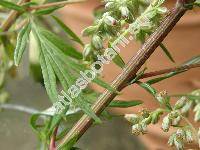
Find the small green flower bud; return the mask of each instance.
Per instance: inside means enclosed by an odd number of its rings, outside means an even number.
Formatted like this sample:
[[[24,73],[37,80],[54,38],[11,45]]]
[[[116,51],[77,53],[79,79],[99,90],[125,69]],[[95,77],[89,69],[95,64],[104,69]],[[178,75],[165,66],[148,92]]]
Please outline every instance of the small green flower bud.
[[[139,117],[135,114],[127,114],[124,116],[126,120],[130,122],[134,125],[138,123],[139,123]]]
[[[183,140],[180,139],[176,137],[174,139],[174,145],[175,145],[177,150],[183,150],[184,146]]]
[[[193,142],[193,138],[192,131],[190,130],[186,130],[185,133],[186,137],[186,141],[189,143],[192,143]]]
[[[172,134],[169,138],[168,142],[169,146],[173,146],[174,144],[174,142],[175,134]]]
[[[99,35],[94,35],[92,39],[92,44],[94,47],[95,48],[98,50],[102,49],[103,47],[103,42],[101,38],[102,37],[97,36]]]
[[[129,9],[126,7],[123,6],[118,9],[122,12],[121,13],[122,17],[124,18],[128,18],[129,14]]]
[[[167,95],[167,91],[163,91],[161,92],[156,95],[156,99],[162,104],[163,104],[168,94]]]
[[[105,9],[109,10],[107,9],[113,9],[114,7],[114,3],[112,2],[108,2],[107,4],[106,2]]]
[[[147,132],[147,124],[146,123],[142,121],[141,124],[140,122],[141,127],[142,131],[141,129],[142,134],[146,134]]]
[[[90,44],[86,44],[83,51],[83,59],[86,60],[88,58],[92,51],[91,45]]]
[[[146,109],[144,109],[140,112],[142,117],[147,118],[149,117],[150,113],[150,111]]]
[[[172,120],[172,125],[176,126],[177,125],[180,123],[181,119],[181,117],[179,115],[178,117]]]
[[[187,98],[185,97],[181,97],[176,103],[174,107],[175,110],[180,109],[187,103]]]
[[[112,26],[116,25],[117,22],[115,18],[114,20],[114,18],[110,16],[106,16],[104,20],[104,21],[107,25]]]
[[[88,36],[94,34],[98,27],[96,26],[90,26],[86,28],[82,31],[82,35],[84,36]]]
[[[182,129],[178,129],[176,132],[176,136],[180,139],[185,139],[185,131]]]
[[[162,124],[162,128],[164,132],[168,132],[171,125],[172,121],[169,116],[170,115],[168,115],[164,117],[163,120]]]
[[[183,114],[188,113],[190,109],[192,106],[193,102],[191,101],[190,101],[186,102],[186,104],[181,108],[180,112]]]
[[[163,14],[167,13],[168,9],[165,7],[158,7],[157,10],[159,14]]]
[[[152,119],[152,123],[155,124],[157,123],[160,117],[160,115],[164,114],[163,113],[163,110],[162,109],[158,109],[154,111],[151,115]]]
[[[132,126],[132,131],[133,135],[137,136],[141,134],[140,133],[142,130],[142,128],[140,124],[136,124]]]
[[[179,116],[179,112],[177,111],[172,111],[169,115],[170,119],[174,119],[178,117]]]
[[[200,121],[200,103],[196,105],[194,109],[195,115],[194,119],[196,122]]]

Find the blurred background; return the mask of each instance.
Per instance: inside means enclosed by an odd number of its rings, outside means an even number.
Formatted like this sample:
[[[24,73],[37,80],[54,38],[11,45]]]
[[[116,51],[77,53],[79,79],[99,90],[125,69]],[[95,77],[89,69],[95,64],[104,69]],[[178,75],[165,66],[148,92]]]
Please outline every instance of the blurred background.
[[[115,118],[111,121],[105,122],[101,125],[95,126],[88,130],[86,134],[79,141],[78,145],[85,150],[108,150],[133,150],[135,149],[140,150],[144,149],[161,150],[170,149],[166,144],[168,135],[161,132],[160,125],[152,126],[148,129],[150,134],[138,138],[131,135],[131,126],[122,118]],[[198,9],[188,12],[180,21],[174,29],[163,42],[171,52],[177,64],[172,64],[161,51],[159,47],[145,65],[152,71],[168,68],[182,63],[194,56],[200,54],[199,42],[200,38],[200,17]],[[33,132],[29,124],[30,115],[22,112],[8,110],[0,112],[0,149],[13,150],[36,150],[37,142],[36,136]],[[22,104],[26,106],[31,107],[37,110],[43,110],[51,106],[44,89],[40,83],[36,83],[30,75],[29,72],[28,58],[23,60],[23,65],[18,69],[19,74],[15,79],[8,77],[7,78],[6,88],[11,96],[10,103],[15,104]],[[93,10],[100,5],[100,1],[96,0],[89,0],[86,2],[79,4],[68,5],[57,12],[57,14],[77,35],[81,35],[81,31],[86,27],[92,24],[94,18],[93,15]],[[192,69],[192,70],[164,81],[154,86],[158,91],[166,90],[171,94],[187,93],[199,88],[200,88],[200,69]],[[143,105],[137,107],[126,109],[113,109],[109,111],[115,114],[120,114],[137,112],[142,108],[155,109],[158,105],[150,95],[136,86],[132,86],[125,89],[119,99],[125,100],[132,99],[140,99],[144,101]],[[105,81],[111,82],[120,72],[120,69],[113,64],[104,66],[104,73],[103,73]],[[121,55],[126,62],[136,53],[140,46],[141,45],[136,42],[131,43],[125,48],[121,50]],[[175,0],[167,0],[168,7],[173,6]],[[82,39],[87,43],[90,39],[84,38]],[[101,91],[103,90],[98,87],[93,87]],[[29,55],[27,51],[26,53],[27,57]]]

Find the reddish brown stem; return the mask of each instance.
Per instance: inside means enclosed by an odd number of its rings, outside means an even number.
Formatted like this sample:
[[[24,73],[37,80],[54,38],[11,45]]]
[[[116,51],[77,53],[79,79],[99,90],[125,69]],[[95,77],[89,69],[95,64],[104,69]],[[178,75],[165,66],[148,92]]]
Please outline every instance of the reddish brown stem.
[[[179,20],[185,13],[187,9],[182,6],[184,5],[177,5],[177,7],[165,18],[160,26],[149,38],[144,44],[134,57],[131,58],[131,59],[122,72],[112,83],[111,86],[119,91],[123,90],[123,85],[130,81],[136,74],[146,61],[160,44],[164,39],[167,35],[173,28]],[[58,146],[58,150],[59,149],[71,140],[75,138],[78,140],[87,130],[92,124],[93,120],[92,118],[84,114],[81,118],[62,140]],[[92,110],[99,116],[100,114],[109,104],[116,96],[117,94],[112,92],[108,90],[106,90],[98,99],[94,105],[92,106]]]
[[[167,69],[165,69],[157,71],[146,73],[142,75],[140,79],[148,78],[151,77],[160,75],[176,71],[181,71],[188,70],[194,68],[200,67],[200,64],[190,64],[192,65],[187,65],[179,67],[175,67]]]
[[[20,12],[14,10],[9,13],[11,14],[9,14],[7,19],[2,23],[1,27],[2,31],[8,31],[8,30],[19,16],[20,14]],[[21,4],[31,1],[29,0],[21,0],[16,4],[21,5],[23,5]]]
[[[49,147],[49,150],[57,150],[56,145],[56,137],[58,129],[58,126],[57,126],[54,131],[53,133],[53,137],[52,135],[51,139]]]

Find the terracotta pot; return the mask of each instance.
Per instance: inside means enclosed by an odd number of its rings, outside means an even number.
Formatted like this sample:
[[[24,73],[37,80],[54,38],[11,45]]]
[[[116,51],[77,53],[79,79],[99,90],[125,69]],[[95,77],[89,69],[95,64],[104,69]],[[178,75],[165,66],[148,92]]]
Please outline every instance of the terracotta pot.
[[[185,61],[192,57],[200,54],[199,41],[200,43],[200,17],[196,9],[188,12],[180,21],[171,33],[167,37],[164,41],[164,43],[171,52],[174,58],[175,58],[176,64],[172,64],[164,54],[159,47],[154,54],[153,54],[146,64],[149,71],[158,70],[174,66],[180,64]],[[99,5],[99,1],[89,0],[86,3],[70,5],[67,6],[60,11],[61,18],[63,19],[65,23],[79,35],[84,28],[92,24],[93,18],[92,11],[95,7]],[[195,89],[200,88],[200,69],[194,69],[192,70],[174,77],[164,81],[154,86],[158,91],[167,90],[171,94],[175,94],[180,93],[189,92]],[[116,113],[131,113],[136,112],[141,109],[141,107],[152,109],[156,108],[158,104],[149,94],[142,89],[135,85],[133,85],[125,89],[119,99],[129,100],[132,99],[140,99],[144,101],[144,105],[140,107],[136,107],[127,109],[113,109],[112,111]],[[168,138],[168,134],[163,133],[160,128],[160,124],[149,127],[149,134],[142,136],[141,138],[145,143],[149,149],[169,149],[166,144]],[[105,65],[103,74],[106,81],[110,82],[119,74],[121,70],[113,64]],[[136,53],[140,46],[137,42],[133,42],[125,48],[121,49],[121,55],[126,62]],[[173,1],[169,1],[168,4],[170,7],[175,2]],[[97,90],[103,90],[99,87],[95,87]],[[84,38],[84,41],[86,42],[90,39]],[[165,147],[162,147],[164,143]]]

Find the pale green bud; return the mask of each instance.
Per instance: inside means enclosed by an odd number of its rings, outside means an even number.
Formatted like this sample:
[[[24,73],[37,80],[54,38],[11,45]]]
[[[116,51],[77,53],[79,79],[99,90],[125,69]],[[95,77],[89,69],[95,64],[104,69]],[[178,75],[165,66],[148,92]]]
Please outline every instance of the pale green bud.
[[[177,150],[183,150],[184,149],[184,145],[183,140],[180,139],[176,137],[174,139],[174,145],[175,145]]]
[[[188,112],[192,106],[193,102],[191,101],[190,101],[186,102],[186,104],[181,108],[180,112],[183,114],[188,113]]]
[[[170,115],[168,115],[164,117],[163,120],[162,124],[162,128],[164,132],[168,132],[171,125],[172,121],[169,116]]]
[[[180,123],[181,119],[181,117],[179,115],[178,117],[172,120],[172,125],[176,126],[177,125]]]
[[[82,31],[82,35],[84,36],[88,36],[94,34],[98,27],[96,26],[90,26],[86,28]]]
[[[169,137],[168,143],[171,147],[172,145],[173,147],[174,143],[175,134],[173,134]]]
[[[185,139],[185,131],[182,129],[178,129],[176,132],[176,136],[180,139]]]
[[[152,119],[152,123],[155,124],[157,123],[160,117],[160,115],[164,114],[163,113],[163,110],[162,109],[158,109],[154,111],[151,115]]]
[[[165,7],[158,7],[157,10],[159,14],[163,14],[167,13],[168,9]]]
[[[124,116],[126,120],[132,123],[133,125],[139,123],[139,119],[140,120],[138,116],[135,114],[127,114]]]
[[[200,103],[196,105],[194,109],[195,115],[194,120],[197,121],[195,122],[200,121]]]
[[[180,109],[187,103],[187,98],[185,97],[181,97],[176,103],[174,107],[175,110]]]
[[[165,98],[166,98],[168,94],[167,91],[162,91],[156,95],[156,99],[161,103],[163,104],[165,100]]]
[[[121,13],[122,17],[124,18],[128,18],[129,14],[129,9],[126,7],[123,6],[118,9],[122,12]]]
[[[186,141],[189,143],[192,143],[193,142],[193,138],[192,131],[190,130],[186,130],[185,133],[186,137]]]
[[[88,58],[92,51],[92,48],[90,44],[86,44],[83,51],[83,59],[86,60]]]
[[[92,39],[92,44],[94,47],[95,48],[98,50],[102,49],[103,47],[103,42],[101,38],[102,37],[97,36],[99,35],[94,35]]]
[[[107,4],[106,2],[105,9],[113,9],[115,6],[116,5],[112,2],[108,2]]]
[[[142,130],[142,128],[140,124],[136,124],[132,126],[132,131],[133,135],[137,136],[141,134],[140,133]]]
[[[174,119],[178,117],[179,116],[179,112],[177,111],[172,111],[169,115],[170,119]]]
[[[106,16],[104,20],[104,21],[107,25],[112,26],[116,25],[117,22],[115,18],[114,20],[114,18],[110,16]]]

